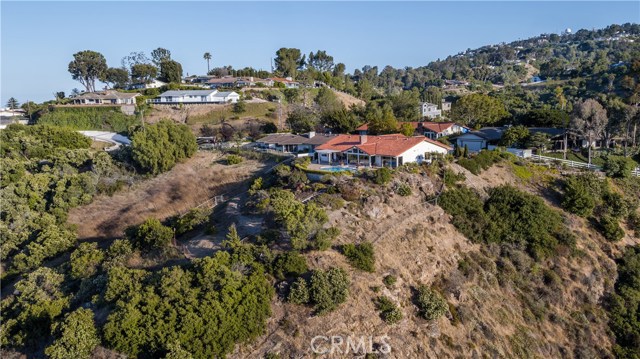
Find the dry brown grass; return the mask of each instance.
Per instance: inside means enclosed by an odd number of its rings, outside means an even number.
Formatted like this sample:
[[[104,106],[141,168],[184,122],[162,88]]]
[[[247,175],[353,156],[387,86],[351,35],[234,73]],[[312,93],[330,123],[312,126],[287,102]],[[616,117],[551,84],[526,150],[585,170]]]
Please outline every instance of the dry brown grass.
[[[211,152],[198,152],[194,157],[183,163],[179,164],[170,171],[154,178],[137,183],[128,189],[117,193],[111,197],[103,195],[97,196],[91,204],[70,210],[68,222],[78,226],[78,239],[103,238],[120,238],[127,227],[138,224],[150,217],[162,219],[186,211],[213,196],[231,190],[260,170],[264,168],[266,164],[251,160],[245,160],[241,164],[232,166],[214,163],[221,155]]]

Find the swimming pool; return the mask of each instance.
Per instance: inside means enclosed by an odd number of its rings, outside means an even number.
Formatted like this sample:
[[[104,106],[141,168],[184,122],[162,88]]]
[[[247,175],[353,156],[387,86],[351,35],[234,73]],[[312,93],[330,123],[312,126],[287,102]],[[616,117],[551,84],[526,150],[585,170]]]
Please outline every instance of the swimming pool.
[[[324,171],[336,172],[347,171],[355,172],[357,170],[356,169],[352,167],[340,166],[328,166],[326,167],[321,167],[320,169]]]

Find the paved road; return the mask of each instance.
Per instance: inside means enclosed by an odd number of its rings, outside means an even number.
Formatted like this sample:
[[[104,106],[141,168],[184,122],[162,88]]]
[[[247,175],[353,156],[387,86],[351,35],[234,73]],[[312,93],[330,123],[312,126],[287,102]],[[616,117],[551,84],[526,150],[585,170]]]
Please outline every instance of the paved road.
[[[130,139],[117,133],[104,131],[77,131],[82,134],[95,140],[100,141],[111,143],[114,145],[105,149],[107,151],[111,151],[117,149],[122,145],[130,145],[131,142]]]

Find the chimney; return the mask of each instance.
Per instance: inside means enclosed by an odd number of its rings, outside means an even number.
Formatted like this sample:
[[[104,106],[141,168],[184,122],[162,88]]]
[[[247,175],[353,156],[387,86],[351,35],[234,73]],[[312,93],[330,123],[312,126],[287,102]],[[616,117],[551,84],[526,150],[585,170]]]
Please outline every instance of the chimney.
[[[367,135],[360,135],[360,144],[363,144],[367,142]]]
[[[310,131],[308,134],[308,138],[312,138],[315,137],[315,133],[316,135],[315,131]]]

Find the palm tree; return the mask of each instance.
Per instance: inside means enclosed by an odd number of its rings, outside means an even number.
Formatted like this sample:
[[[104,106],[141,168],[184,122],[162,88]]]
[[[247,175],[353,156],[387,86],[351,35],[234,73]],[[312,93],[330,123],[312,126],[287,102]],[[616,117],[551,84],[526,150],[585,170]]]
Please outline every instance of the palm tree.
[[[207,52],[205,52],[203,57],[207,62],[207,74],[208,74],[210,70],[209,66],[209,62],[212,58],[212,57],[211,53]]]

